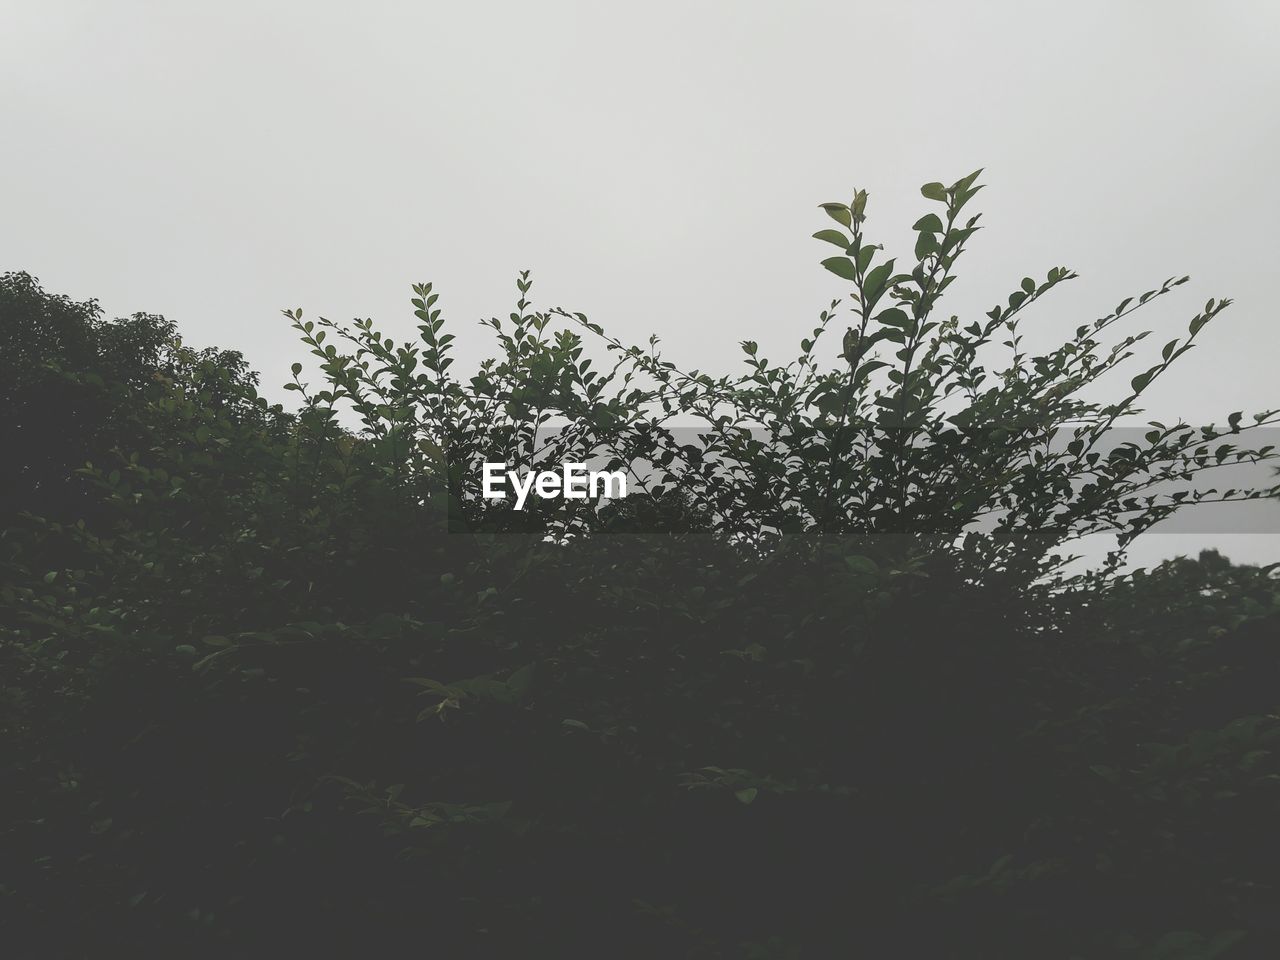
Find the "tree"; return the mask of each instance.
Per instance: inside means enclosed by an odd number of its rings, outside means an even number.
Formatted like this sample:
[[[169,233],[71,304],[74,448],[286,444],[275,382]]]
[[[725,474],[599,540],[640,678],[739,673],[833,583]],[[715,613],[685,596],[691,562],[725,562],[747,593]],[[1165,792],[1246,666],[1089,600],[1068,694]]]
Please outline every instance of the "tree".
[[[8,453],[0,470],[0,500],[40,515],[71,520],[90,506],[74,472],[88,461],[105,462],[114,447],[132,448],[142,440],[135,414],[146,405],[142,395],[162,384],[178,384],[188,393],[204,393],[209,406],[236,407],[235,416],[257,410],[251,401],[258,378],[238,352],[212,349],[195,351],[182,345],[173,323],[157,315],[139,313],[127,318],[105,319],[96,301],[76,302],[63,295],[48,295],[33,276],[23,272],[0,275],[0,403],[7,412],[0,427],[0,442]]]

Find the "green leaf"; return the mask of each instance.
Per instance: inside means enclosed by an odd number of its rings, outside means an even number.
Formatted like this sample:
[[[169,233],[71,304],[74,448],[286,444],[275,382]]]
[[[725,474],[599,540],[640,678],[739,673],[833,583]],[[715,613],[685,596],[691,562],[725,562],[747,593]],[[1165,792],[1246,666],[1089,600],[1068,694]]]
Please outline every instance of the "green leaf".
[[[825,268],[843,279],[850,281],[855,281],[857,276],[854,264],[848,257],[832,257],[822,261],[822,264]]]
[[[832,218],[846,227],[852,227],[852,216],[850,210],[846,205],[838,203],[825,203],[820,206]]]
[[[745,805],[750,805],[754,800],[758,794],[758,789],[754,787],[749,787],[735,791],[735,796],[739,801]]]
[[[913,230],[935,233],[942,233],[944,228],[943,224],[939,217],[933,213],[929,213],[918,220],[913,226]]]
[[[1131,387],[1135,392],[1139,392],[1147,386],[1154,379],[1157,374],[1161,372],[1162,364],[1157,364],[1149,369],[1144,373],[1134,378],[1131,382]]]
[[[865,278],[864,288],[867,299],[873,301],[882,293],[892,272],[894,265],[894,260],[890,259],[872,270]]]
[[[513,673],[506,681],[507,686],[513,696],[518,699],[523,697],[527,692],[534,678],[535,664],[528,664]]]
[[[876,575],[879,571],[879,567],[873,559],[864,556],[854,555],[845,557],[844,561],[847,567],[853,572],[861,574]]]
[[[965,192],[982,172],[984,168],[980,168],[955,183],[952,189],[958,192]]]
[[[832,229],[823,229],[813,234],[813,238],[834,244],[842,249],[846,249],[849,245],[850,241],[848,237],[840,231]]]
[[[882,311],[876,315],[875,320],[880,323],[891,326],[906,327],[911,325],[911,319],[902,309],[895,307],[891,307]]]
[[[887,362],[878,360],[870,360],[860,366],[856,373],[855,379],[859,381],[863,380],[876,370],[882,368],[890,366]]]
[[[1088,767],[1091,771],[1100,777],[1110,782],[1118,782],[1121,778],[1114,768],[1107,765],[1099,764],[1095,764]]]
[[[939,250],[939,244],[935,235],[927,232],[921,232],[918,237],[915,244],[914,251],[915,257],[917,261],[921,261]]]
[[[947,198],[946,188],[941,182],[931,182],[921,186],[921,192],[924,197],[928,199],[945,202]]]

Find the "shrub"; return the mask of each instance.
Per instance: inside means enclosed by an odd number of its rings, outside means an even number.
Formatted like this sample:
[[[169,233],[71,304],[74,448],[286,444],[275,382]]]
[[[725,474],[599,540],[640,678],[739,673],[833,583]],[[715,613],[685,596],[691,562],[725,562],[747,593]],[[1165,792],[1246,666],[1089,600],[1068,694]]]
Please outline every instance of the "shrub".
[[[867,193],[823,207],[839,227],[815,235],[841,249],[823,265],[851,284],[852,322],[822,360],[840,304],[831,304],[789,365],[772,364],[749,342],[742,374],[679,371],[657,349],[624,345],[580,313],[533,309],[527,273],[509,319],[489,321],[499,354],[460,380],[434,287],[414,286],[418,341],[396,344],[364,320],[345,325],[288,312],[323,377],[314,389],[295,363],[296,416],[266,404],[236,353],[189,351],[165,335],[133,383],[92,349],[62,361],[68,382],[97,380],[114,401],[109,422],[66,440],[85,510],[11,519],[0,542],[0,661],[6,669],[4,842],[15,870],[0,890],[22,956],[90,956],[108,941],[150,955],[352,954],[417,943],[457,956],[826,957],[855,955],[1064,958],[1262,956],[1279,942],[1273,819],[1277,786],[1274,634],[1280,599],[1271,570],[1235,567],[1213,554],[1121,575],[1118,552],[1100,572],[1067,576],[1061,551],[1082,534],[1114,530],[1122,546],[1181,505],[1275,493],[1194,489],[1191,481],[1217,464],[1271,459],[1240,439],[1277,414],[1215,426],[1149,424],[1140,443],[1112,430],[1229,302],[1213,300],[1112,405],[1079,396],[1127,358],[1145,334],[1110,336],[1130,313],[1174,291],[1177,279],[1122,304],[1044,356],[1025,355],[1017,325],[1040,298],[1075,274],[1056,267],[971,324],[936,314],[978,218],[961,216],[978,190],[976,175],[922,190],[940,208],[920,219],[906,268],[864,238]],[[642,495],[614,503],[540,501],[523,513],[480,497],[480,462],[540,469],[593,460],[629,471]],[[63,311],[80,331],[96,329],[95,308],[70,305],[18,282],[26,318]],[[43,352],[36,324],[21,321],[22,349]]]

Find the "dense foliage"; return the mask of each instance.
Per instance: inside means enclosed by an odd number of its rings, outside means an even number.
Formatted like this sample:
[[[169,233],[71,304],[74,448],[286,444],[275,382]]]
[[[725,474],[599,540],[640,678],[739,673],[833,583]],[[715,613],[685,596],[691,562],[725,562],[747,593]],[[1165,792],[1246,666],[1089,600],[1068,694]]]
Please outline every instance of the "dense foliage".
[[[296,414],[267,403],[238,353],[188,349],[160,317],[105,322],[96,306],[49,295],[24,273],[0,282],[0,376],[8,451],[0,558],[1,917],[16,957],[362,955],[392,946],[455,957],[745,957],[1204,958],[1272,956],[1280,943],[1279,589],[1270,568],[1236,567],[1214,553],[1121,574],[1119,551],[1097,572],[1068,576],[1063,548],[1086,533],[1115,532],[1122,546],[1179,507],[1276,493],[1208,489],[1197,480],[1217,465],[1273,458],[1246,441],[1275,411],[1217,426],[1155,423],[1123,433],[1144,390],[1182,355],[1229,301],[1211,300],[1112,405],[1080,396],[1134,353],[1145,334],[1113,334],[1123,319],[1182,284],[1177,278],[1076,329],[1057,351],[1027,356],[1017,325],[1038,300],[1075,274],[1056,267],[971,323],[935,314],[979,218],[960,215],[977,191],[976,175],[922,189],[939,208],[917,221],[915,251],[903,269],[863,236],[868,195],[823,207],[838,227],[815,234],[840,250],[823,264],[850,284],[851,319],[836,349],[820,347],[841,306],[826,309],[791,364],[772,364],[748,341],[741,375],[680,371],[651,344],[625,346],[580,313],[534,310],[527,273],[509,318],[489,321],[499,352],[465,379],[451,372],[453,341],[430,283],[413,287],[418,339],[397,344],[364,320],[344,325],[288,311],[322,378],[314,388],[295,363]],[[640,492],[623,501],[484,501],[478,464],[489,459],[533,469],[581,459],[628,471]]]

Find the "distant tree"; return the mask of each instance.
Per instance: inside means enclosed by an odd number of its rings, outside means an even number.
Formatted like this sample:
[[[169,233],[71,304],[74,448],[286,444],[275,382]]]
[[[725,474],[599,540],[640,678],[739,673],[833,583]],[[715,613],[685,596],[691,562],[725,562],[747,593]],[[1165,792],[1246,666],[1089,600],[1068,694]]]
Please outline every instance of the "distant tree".
[[[6,454],[0,467],[0,502],[41,513],[60,515],[76,501],[72,471],[105,445],[116,441],[109,432],[117,403],[110,397],[109,381],[129,390],[140,390],[156,372],[166,343],[175,335],[173,325],[157,317],[140,314],[128,320],[105,321],[96,301],[76,302],[67,297],[47,294],[29,273],[7,273],[0,277],[0,407],[6,412],[0,423],[0,446]]]
[[[113,448],[130,449],[143,440],[136,414],[145,407],[144,395],[166,385],[192,395],[201,394],[206,405],[232,416],[260,416],[250,397],[258,378],[238,351],[209,348],[197,351],[183,346],[173,323],[158,315],[138,313],[126,318],[106,319],[96,300],[81,302],[45,292],[36,279],[23,271],[0,275],[0,408],[6,412],[0,423],[0,445],[6,452],[0,471],[0,502],[38,514],[68,519],[87,505],[82,484],[74,472],[88,461],[105,462]]]

